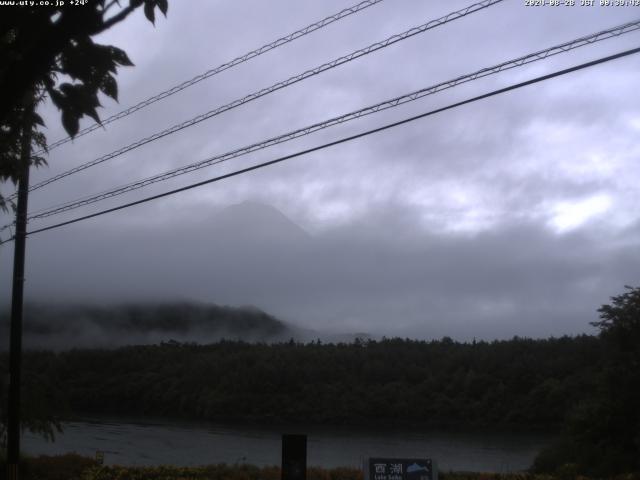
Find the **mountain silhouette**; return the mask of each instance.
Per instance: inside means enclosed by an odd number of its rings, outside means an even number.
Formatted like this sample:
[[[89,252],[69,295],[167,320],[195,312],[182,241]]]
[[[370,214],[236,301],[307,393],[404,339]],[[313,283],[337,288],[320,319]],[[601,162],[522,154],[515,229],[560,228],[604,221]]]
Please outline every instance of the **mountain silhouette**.
[[[283,246],[302,245],[306,244],[311,240],[311,236],[302,228],[273,206],[257,202],[244,202],[224,208],[212,217],[210,227],[214,233],[212,240],[218,238],[224,240],[232,239],[241,243],[266,243],[270,245],[279,244]]]

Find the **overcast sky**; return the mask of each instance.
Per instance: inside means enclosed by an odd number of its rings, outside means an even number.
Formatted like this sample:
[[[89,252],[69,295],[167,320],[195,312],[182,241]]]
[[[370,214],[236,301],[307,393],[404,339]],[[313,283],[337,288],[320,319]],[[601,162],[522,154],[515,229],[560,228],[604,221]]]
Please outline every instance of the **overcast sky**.
[[[459,339],[592,333],[597,308],[628,285],[640,285],[640,207],[640,100],[638,78],[640,59],[637,55],[495,97],[239,177],[31,237],[28,244],[26,300],[110,302],[185,299],[232,305],[254,305],[287,321],[311,328],[428,338],[448,335]],[[236,148],[640,17],[640,7],[528,7],[523,0],[508,0],[274,93],[32,193],[30,211],[95,193]],[[136,66],[119,71],[120,104],[105,98],[102,118],[356,2],[340,0],[174,1],[154,28],[140,12],[96,40],[126,49]],[[49,165],[32,173],[32,184],[342,55],[473,3],[465,1],[388,0],[203,82],[149,108],[50,152]],[[33,229],[224,173],[385,124],[520,81],[640,45],[640,33],[635,32],[523,67],[475,81],[418,101],[67,214],[32,222]],[[12,246],[0,246],[2,292],[9,296]],[[64,136],[54,107],[42,107],[50,143]]]

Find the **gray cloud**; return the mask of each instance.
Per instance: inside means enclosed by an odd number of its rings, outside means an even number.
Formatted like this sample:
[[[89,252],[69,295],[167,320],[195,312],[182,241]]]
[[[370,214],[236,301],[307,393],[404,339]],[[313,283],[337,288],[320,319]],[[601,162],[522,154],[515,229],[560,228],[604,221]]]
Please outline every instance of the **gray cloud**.
[[[359,221],[312,236],[270,206],[248,203],[199,218],[150,227],[132,227],[118,232],[88,225],[78,227],[79,233],[52,257],[41,247],[63,233],[52,233],[32,241],[27,286],[33,297],[56,302],[94,302],[185,299],[235,305],[254,304],[301,327],[330,331],[365,331],[379,335],[408,335],[426,338],[448,334],[457,338],[561,335],[591,331],[588,322],[595,320],[595,310],[626,283],[634,283],[640,263],[635,254],[637,243],[617,244],[614,237],[606,232],[577,232],[559,236],[537,225],[522,223],[465,236],[421,230],[412,212],[388,209],[369,213]]]
[[[537,336],[588,331],[597,307],[626,283],[637,284],[638,206],[640,108],[634,57],[477,103],[377,135],[221,183],[30,238],[28,295],[43,299],[111,301],[174,297],[241,305],[252,304],[302,325],[400,335],[473,337]],[[276,93],[34,193],[30,200],[33,211],[188,163],[627,21],[629,8],[528,8],[512,0]],[[137,66],[119,73],[121,106],[106,102],[102,117],[346,6],[352,2],[255,2],[173,2],[168,17],[154,28],[140,15],[99,39],[125,48]],[[51,153],[50,167],[33,173],[35,182],[306,69],[470,3],[389,1],[223,74]],[[638,32],[473,83],[373,116],[100,204],[104,208],[345,136],[538,75],[635,46]],[[261,206],[220,227],[218,214],[224,207],[248,201],[274,205],[308,234]],[[62,136],[57,111],[44,107],[50,141]],[[3,286],[9,287],[10,246],[0,247]],[[87,209],[54,218],[62,220],[95,210]],[[264,239],[264,228],[277,230]]]

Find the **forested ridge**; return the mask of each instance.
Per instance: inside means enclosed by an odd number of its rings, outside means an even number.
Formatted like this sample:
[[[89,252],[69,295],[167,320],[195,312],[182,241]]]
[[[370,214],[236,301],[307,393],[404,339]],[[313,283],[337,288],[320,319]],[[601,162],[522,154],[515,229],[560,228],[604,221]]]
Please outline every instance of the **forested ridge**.
[[[136,303],[106,306],[74,304],[42,304],[34,303],[25,305],[24,340],[27,349],[42,348],[54,350],[64,350],[72,347],[91,348],[111,347],[135,344],[151,344],[166,340],[173,339],[185,342],[197,339],[199,343],[209,343],[224,338],[271,342],[286,339],[297,333],[291,327],[278,319],[254,307],[232,307],[213,304],[175,301],[156,303]],[[0,315],[0,336],[9,334],[8,306]]]
[[[208,345],[184,344],[173,342],[108,350],[74,350],[62,352],[30,352],[25,358],[27,389],[37,388],[40,395],[45,392],[58,414],[87,413],[164,416],[212,420],[230,420],[316,422],[343,424],[369,423],[373,420],[420,426],[520,426],[555,429],[560,427],[568,411],[588,392],[594,389],[600,371],[601,345],[597,337],[579,336],[540,340],[515,338],[508,341],[458,343],[447,338],[430,342],[396,339],[339,344],[306,343],[252,344],[234,341],[224,341]],[[2,368],[6,370],[6,355],[2,360]]]

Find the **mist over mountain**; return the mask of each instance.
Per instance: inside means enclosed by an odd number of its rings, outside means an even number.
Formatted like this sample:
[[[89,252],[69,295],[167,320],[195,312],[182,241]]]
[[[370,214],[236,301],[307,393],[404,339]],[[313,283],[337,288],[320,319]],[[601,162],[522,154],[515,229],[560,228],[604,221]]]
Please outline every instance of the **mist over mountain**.
[[[284,322],[253,306],[234,307],[188,302],[166,303],[135,303],[112,305],[53,304],[33,303],[25,306],[23,325],[23,341],[26,349],[49,350],[66,350],[76,348],[115,348],[131,345],[144,345],[171,342],[206,344],[214,343],[224,339],[252,343],[279,343],[293,339],[297,342],[306,342],[319,339],[325,342],[351,342],[358,338],[362,340],[372,338],[367,333],[335,334],[302,328]],[[9,339],[9,316],[6,309],[0,317],[0,336]],[[0,350],[7,350],[8,344],[2,344]]]
[[[272,316],[254,307],[231,307],[183,302],[185,303],[143,304],[130,304],[105,306],[91,305],[79,305],[31,304],[26,306],[23,327],[24,342],[27,349],[47,349],[60,350],[74,348],[113,348],[125,345],[152,344],[171,341],[205,343],[211,343],[224,338],[249,342],[275,342],[299,337],[299,332]],[[8,334],[8,317],[5,313],[0,319],[0,328],[3,334]]]
[[[316,281],[308,262],[319,254],[321,247],[313,237],[274,207],[256,202],[246,202],[225,207],[211,215],[208,222],[190,222],[180,249],[170,248],[178,242],[174,231],[159,230],[151,243],[134,230],[125,238],[104,236],[110,247],[99,250],[117,253],[119,261],[128,267],[113,270],[113,264],[98,262],[83,243],[77,247],[73,272],[43,284],[42,280],[60,269],[59,257],[36,259],[37,274],[31,274],[23,329],[25,348],[63,350],[71,348],[113,348],[126,345],[153,344],[174,340],[179,342],[212,343],[222,339],[274,343],[292,339],[304,342],[319,339],[326,342],[351,342],[356,338],[365,339],[371,336],[359,329],[352,332],[334,331],[289,317],[286,322],[265,312],[255,300],[273,306],[267,299],[287,297],[293,305],[300,300],[300,292],[290,286]],[[0,331],[8,339],[9,307],[7,302],[0,317]],[[83,278],[92,279],[83,285],[79,280]],[[221,302],[236,304],[232,306],[220,306]],[[97,271],[101,280],[95,278]]]
[[[334,340],[353,339],[355,331],[380,336],[431,339],[449,336],[458,340],[510,338],[516,335],[535,338],[591,333],[589,322],[597,319],[597,308],[625,282],[633,285],[638,259],[630,243],[618,242],[616,249],[601,250],[601,238],[583,231],[560,236],[525,222],[471,235],[430,231],[406,211],[380,207],[375,216],[328,229],[318,229],[306,224],[292,211],[258,202],[246,202],[215,209],[195,209],[169,223],[158,221],[154,215],[132,221],[125,230],[114,230],[99,222],[76,225],[74,234],[51,250],[65,229],[29,238],[25,290],[26,302],[47,305],[102,305],[186,303],[233,306],[253,305],[302,333],[293,337],[310,340],[335,335]],[[6,249],[0,257],[2,271],[11,272],[11,252]],[[2,277],[6,303],[10,292],[10,275]],[[102,336],[102,326],[95,333]]]

